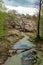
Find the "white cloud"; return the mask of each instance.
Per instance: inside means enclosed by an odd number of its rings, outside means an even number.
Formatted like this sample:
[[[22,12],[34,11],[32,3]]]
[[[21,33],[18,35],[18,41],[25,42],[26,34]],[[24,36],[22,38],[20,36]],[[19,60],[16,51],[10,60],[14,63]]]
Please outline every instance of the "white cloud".
[[[19,7],[7,6],[6,4],[7,10],[15,10],[19,13],[21,14],[25,14],[26,15],[27,14],[32,15],[36,15],[38,13],[38,9],[30,7],[26,7],[18,6]]]

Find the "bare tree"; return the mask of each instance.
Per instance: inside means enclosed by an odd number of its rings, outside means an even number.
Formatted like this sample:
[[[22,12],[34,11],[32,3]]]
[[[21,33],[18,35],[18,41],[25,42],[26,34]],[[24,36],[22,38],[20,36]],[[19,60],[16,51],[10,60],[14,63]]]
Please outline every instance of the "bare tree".
[[[37,32],[37,36],[36,40],[39,41],[40,39],[40,22],[41,12],[41,8],[43,1],[43,0],[38,0],[39,9],[38,20]]]
[[[38,26],[37,31],[38,29],[37,37],[40,38],[40,20],[41,8],[41,1],[43,0],[40,0],[39,5],[39,10],[38,21]]]

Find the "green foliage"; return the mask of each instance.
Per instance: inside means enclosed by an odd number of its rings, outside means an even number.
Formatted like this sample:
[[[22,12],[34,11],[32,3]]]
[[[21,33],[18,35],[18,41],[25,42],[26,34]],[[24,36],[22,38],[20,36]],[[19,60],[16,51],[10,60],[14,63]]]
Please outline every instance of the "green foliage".
[[[3,56],[2,52],[1,54],[0,52],[0,57]]]
[[[40,23],[40,34],[43,38],[43,8],[41,12]]]
[[[33,17],[27,14],[26,17],[27,19],[31,19]]]
[[[0,11],[4,11],[5,9],[5,5],[2,3],[4,3],[3,0],[0,0]]]
[[[8,31],[6,30],[4,30],[4,25],[6,14],[5,12],[0,12],[0,37],[4,36],[3,35],[8,33]]]

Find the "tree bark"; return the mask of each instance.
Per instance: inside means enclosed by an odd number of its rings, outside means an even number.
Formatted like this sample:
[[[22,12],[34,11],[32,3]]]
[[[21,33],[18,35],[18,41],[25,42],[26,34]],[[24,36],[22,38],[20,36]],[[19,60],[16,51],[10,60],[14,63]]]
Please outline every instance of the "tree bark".
[[[39,6],[39,10],[38,21],[38,26],[37,31],[38,29],[37,36],[39,39],[40,37],[40,20],[41,8],[41,1],[43,0],[40,0]]]

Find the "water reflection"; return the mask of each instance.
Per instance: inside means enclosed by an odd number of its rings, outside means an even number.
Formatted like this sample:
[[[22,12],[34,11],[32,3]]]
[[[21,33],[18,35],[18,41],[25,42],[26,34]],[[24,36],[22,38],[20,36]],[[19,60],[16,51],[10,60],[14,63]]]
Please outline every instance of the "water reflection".
[[[34,57],[32,56],[37,55],[33,53],[36,51],[27,51],[22,53],[21,62],[22,64],[20,65],[32,65],[32,60],[34,63]],[[35,62],[36,62],[36,61],[35,60]]]
[[[21,53],[21,49],[19,52],[17,49],[17,53],[19,54],[16,54],[10,58],[8,58],[8,59],[5,63],[4,65],[27,65],[31,64],[31,61],[29,59],[31,55],[31,52],[27,51]],[[12,48],[14,49],[21,48],[31,48],[36,45],[33,44],[29,41],[28,40],[29,37],[27,35],[23,34],[24,36],[24,38],[20,40],[15,44],[14,45]],[[24,51],[23,49],[22,51]],[[33,55],[33,54],[32,53],[32,55]]]

